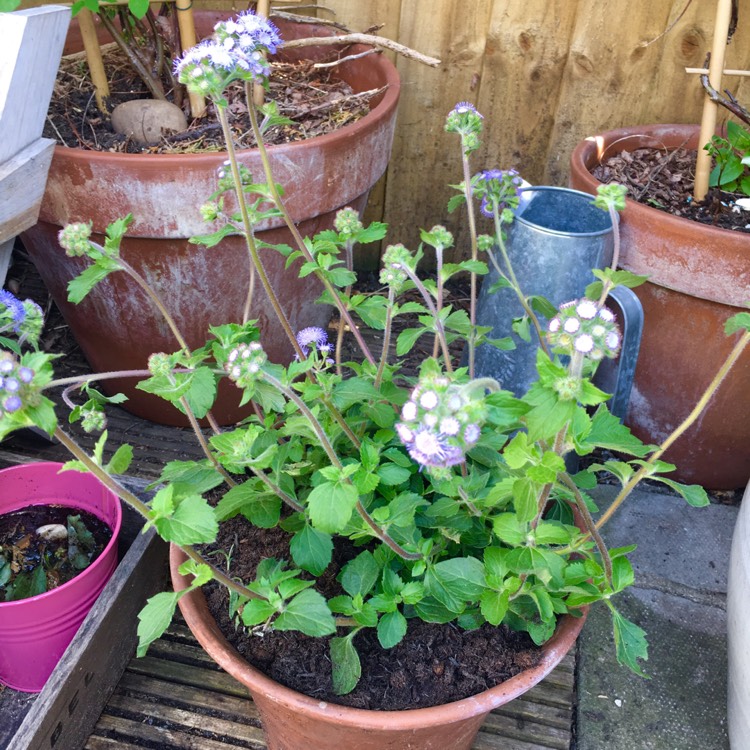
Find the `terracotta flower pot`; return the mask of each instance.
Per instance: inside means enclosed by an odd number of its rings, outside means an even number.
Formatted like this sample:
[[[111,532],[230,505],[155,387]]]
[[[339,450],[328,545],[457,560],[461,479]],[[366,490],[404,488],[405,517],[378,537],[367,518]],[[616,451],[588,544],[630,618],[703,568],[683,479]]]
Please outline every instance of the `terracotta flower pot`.
[[[60,227],[74,221],[93,221],[93,240],[100,242],[107,224],[130,213],[136,218],[122,244],[122,255],[159,293],[192,348],[205,343],[209,326],[241,321],[249,275],[249,263],[243,238],[230,236],[212,250],[189,244],[188,238],[216,230],[202,222],[199,208],[216,189],[217,170],[228,156],[225,152],[175,155],[110,153],[56,147],[38,224],[23,235],[23,242],[94,372],[144,368],[151,352],[175,352],[177,342],[142,291],[123,273],[112,274],[78,306],[67,302],[67,283],[88,264],[78,258],[68,258],[56,242]],[[285,187],[287,208],[304,236],[332,227],[336,211],[347,206],[363,211],[369,191],[387,168],[393,139],[400,84],[395,66],[383,55],[372,55],[342,64],[337,72],[358,92],[387,87],[361,120],[331,133],[295,143],[273,146],[268,149],[276,181]],[[272,249],[261,252],[267,271],[294,331],[309,325],[326,326],[331,309],[314,303],[323,288],[311,277],[296,279],[299,263],[284,271],[284,258]],[[123,391],[130,399],[124,406],[134,414],[165,424],[185,424],[180,414],[167,402],[135,389],[135,379],[102,382],[108,393]],[[250,317],[259,319],[264,344],[272,361],[288,361],[293,352],[258,281]],[[266,221],[257,231],[257,239],[270,244],[294,244],[281,219]],[[238,389],[230,388],[215,414],[221,423],[230,424],[241,418]],[[283,38],[330,34],[330,28],[279,22]],[[264,175],[257,149],[239,151],[239,159],[260,181]],[[206,12],[195,14],[199,35],[208,35],[217,21],[231,14]],[[284,59],[317,58],[330,53],[330,48],[309,48],[283,54]]]
[[[750,235],[714,227],[683,218],[628,200],[621,222],[622,248],[620,267],[649,277],[649,282],[635,290],[644,307],[644,330],[627,423],[642,440],[659,444],[688,415],[735,343],[736,336],[724,336],[724,323],[731,316],[743,310],[750,297]],[[750,352],[746,352],[730,372],[701,418],[667,453],[664,459],[678,465],[673,477],[712,489],[734,489],[744,486],[750,477]],[[697,148],[698,128],[686,125],[636,126],[604,133],[580,142],[572,153],[570,186],[594,194],[600,184],[590,172],[607,155],[642,147]]]
[[[562,618],[553,638],[545,644],[541,660],[538,665],[491,689],[465,699],[441,706],[400,711],[379,711],[356,709],[317,700],[280,685],[247,663],[225,638],[209,610],[203,593],[199,590],[183,596],[179,601],[180,609],[190,629],[203,648],[222,668],[247,687],[260,714],[270,750],[308,750],[312,748],[355,748],[361,750],[469,750],[476,734],[490,711],[520,696],[542,680],[564,657],[573,646],[585,620],[585,615],[579,618],[568,616]],[[187,559],[178,547],[171,546],[170,565],[174,591],[181,591],[189,586],[189,580],[179,574],[178,568]]]

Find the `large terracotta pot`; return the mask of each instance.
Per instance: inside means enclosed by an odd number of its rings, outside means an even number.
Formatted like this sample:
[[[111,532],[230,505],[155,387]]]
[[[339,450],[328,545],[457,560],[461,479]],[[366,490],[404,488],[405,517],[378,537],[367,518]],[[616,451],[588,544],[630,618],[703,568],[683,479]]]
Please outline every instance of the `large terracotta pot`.
[[[80,259],[67,257],[56,242],[59,228],[68,222],[93,220],[94,240],[101,242],[104,229],[113,220],[131,213],[136,217],[122,245],[122,256],[146,278],[164,300],[191,348],[204,344],[209,326],[241,321],[249,275],[249,263],[243,238],[229,237],[212,250],[189,244],[188,238],[215,230],[202,222],[199,208],[216,189],[217,170],[227,157],[226,152],[177,155],[106,153],[56,147],[38,224],[22,238],[43,280],[71,328],[94,372],[144,368],[150,353],[176,351],[176,341],[143,292],[122,273],[110,275],[79,306],[67,302],[67,283],[87,265]],[[391,151],[400,83],[395,66],[383,55],[371,55],[342,64],[337,71],[357,92],[386,87],[364,118],[333,133],[268,149],[276,182],[284,185],[287,208],[304,236],[331,227],[337,210],[348,205],[362,211],[370,189],[386,170]],[[322,289],[313,277],[297,279],[298,263],[285,272],[284,258],[271,249],[261,251],[268,274],[294,330],[311,325],[325,326],[330,315],[329,307],[314,304]],[[128,394],[127,409],[135,414],[164,424],[184,424],[181,415],[168,403],[134,388],[136,379],[102,382],[104,390]],[[293,352],[258,281],[250,317],[259,319],[265,346],[272,361],[288,361]],[[272,244],[293,242],[281,219],[267,220],[256,234],[258,240]],[[217,415],[224,425],[237,421],[243,413],[238,408],[239,390],[226,389],[232,400],[224,399]],[[303,26],[287,22],[278,22],[283,38],[330,34],[330,27]],[[261,182],[264,171],[256,149],[239,151],[239,158]],[[205,11],[195,14],[199,34],[209,35],[216,21],[229,15]],[[285,58],[319,58],[331,48],[309,48],[287,52]]]
[[[727,337],[723,331],[726,319],[743,310],[750,297],[750,235],[712,227],[627,200],[621,223],[622,245],[621,267],[650,277],[647,283],[635,290],[644,307],[644,331],[626,423],[646,442],[661,443],[689,413],[736,342],[736,336]],[[730,372],[701,418],[667,453],[664,459],[678,465],[673,477],[712,489],[734,489],[744,486],[750,477],[750,353],[746,352]],[[698,128],[686,125],[637,126],[606,132],[579,143],[572,154],[570,186],[595,194],[600,183],[590,173],[603,157],[639,147],[697,148]]]
[[[182,596],[179,601],[181,611],[190,629],[203,648],[222,668],[247,687],[262,719],[269,750],[309,750],[313,748],[351,748],[359,750],[469,750],[476,734],[490,711],[520,696],[543,679],[572,648],[586,618],[563,617],[553,637],[543,648],[542,659],[538,665],[491,689],[460,701],[436,707],[398,711],[376,711],[351,708],[314,699],[278,684],[247,663],[225,638],[209,610],[203,593],[199,590]],[[187,558],[178,547],[171,546],[170,565],[174,591],[181,591],[189,586],[189,580],[178,573],[178,568]]]
[[[750,598],[747,593],[750,589],[750,484],[748,484],[738,515],[732,539],[727,588],[728,692],[728,728],[731,747],[737,750],[746,747],[750,737]]]

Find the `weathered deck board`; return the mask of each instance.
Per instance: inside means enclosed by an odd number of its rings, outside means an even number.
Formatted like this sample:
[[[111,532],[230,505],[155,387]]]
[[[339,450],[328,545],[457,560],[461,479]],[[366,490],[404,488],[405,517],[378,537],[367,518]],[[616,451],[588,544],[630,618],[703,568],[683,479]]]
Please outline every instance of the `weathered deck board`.
[[[245,688],[220,669],[205,655],[183,623],[176,622],[165,636],[153,645],[147,657],[132,660],[85,747],[89,750],[129,749],[139,746],[133,743],[154,743],[179,750],[227,750],[239,747],[263,750],[265,746],[258,716]],[[474,745],[474,750],[568,750],[571,742],[575,659],[570,653],[549,677],[521,698],[494,711],[486,721]]]

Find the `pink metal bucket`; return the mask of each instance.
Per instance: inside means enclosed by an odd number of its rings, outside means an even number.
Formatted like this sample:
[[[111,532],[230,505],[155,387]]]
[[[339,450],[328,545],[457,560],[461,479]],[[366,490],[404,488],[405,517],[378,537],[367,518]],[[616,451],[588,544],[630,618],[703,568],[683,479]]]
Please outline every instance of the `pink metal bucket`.
[[[0,603],[0,682],[14,689],[26,692],[40,692],[48,678],[118,564],[117,540],[122,520],[120,501],[116,495],[101,484],[93,475],[72,471],[59,473],[62,463],[32,463],[0,471],[0,514],[14,511],[30,505],[55,504],[88,511],[104,521],[113,531],[112,537],[100,556],[84,571],[62,586],[37,596],[18,601]]]

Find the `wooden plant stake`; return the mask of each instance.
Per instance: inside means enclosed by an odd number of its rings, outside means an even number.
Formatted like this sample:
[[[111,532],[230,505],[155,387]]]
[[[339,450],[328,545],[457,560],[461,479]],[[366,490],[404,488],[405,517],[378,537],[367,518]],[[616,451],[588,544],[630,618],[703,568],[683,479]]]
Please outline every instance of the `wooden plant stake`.
[[[256,107],[262,106],[264,102],[265,91],[262,85],[256,83],[253,87],[253,101]],[[256,10],[257,15],[268,18],[270,14],[270,0],[258,0]]]
[[[709,179],[711,168],[711,157],[704,147],[711,139],[716,129],[718,105],[707,95],[705,99],[698,145],[694,191],[694,200],[699,201],[704,199],[708,191]],[[726,44],[730,26],[732,9],[732,0],[717,0],[717,6],[711,55],[709,67],[709,83],[716,91],[720,91],[725,59]]]
[[[196,45],[197,41],[193,10],[193,0],[176,0],[175,5],[178,21],[181,48],[183,53],[188,49]],[[192,118],[197,118],[204,114],[206,107],[205,99],[198,94],[189,92],[189,99]]]
[[[110,95],[108,83],[96,31],[93,14],[90,10],[83,8],[78,12],[78,19],[88,66],[95,91],[95,97],[98,108],[102,113],[106,113],[104,99]]]

